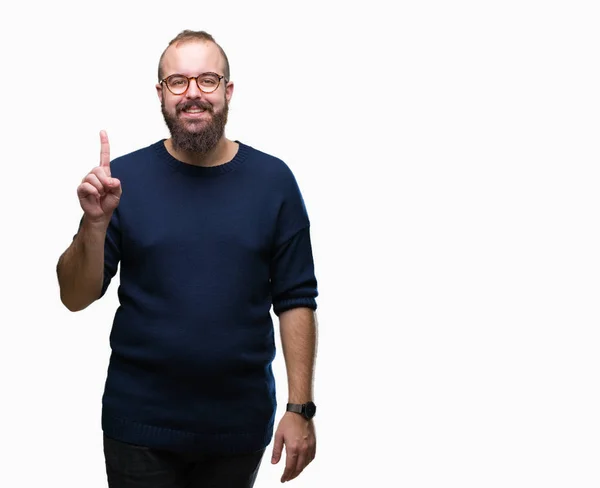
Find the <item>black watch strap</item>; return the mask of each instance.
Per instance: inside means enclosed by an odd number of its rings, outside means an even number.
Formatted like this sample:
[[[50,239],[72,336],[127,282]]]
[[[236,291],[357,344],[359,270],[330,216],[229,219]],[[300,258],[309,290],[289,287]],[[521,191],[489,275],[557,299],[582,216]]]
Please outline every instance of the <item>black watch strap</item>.
[[[294,404],[288,403],[286,409],[286,411],[294,412],[300,414],[304,413],[303,412],[303,404]]]

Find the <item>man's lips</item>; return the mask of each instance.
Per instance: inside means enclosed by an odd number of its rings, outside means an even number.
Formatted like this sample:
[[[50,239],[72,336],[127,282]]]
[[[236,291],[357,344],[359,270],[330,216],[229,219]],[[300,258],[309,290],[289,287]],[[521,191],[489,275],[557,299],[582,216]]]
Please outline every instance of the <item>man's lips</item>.
[[[202,115],[206,113],[206,111],[199,111],[195,112],[189,111],[182,111],[181,114],[182,116],[189,117],[199,117],[204,116]]]
[[[211,112],[206,108],[197,106],[193,106],[183,107],[179,112],[181,116],[188,118],[198,118],[202,117],[204,113]]]

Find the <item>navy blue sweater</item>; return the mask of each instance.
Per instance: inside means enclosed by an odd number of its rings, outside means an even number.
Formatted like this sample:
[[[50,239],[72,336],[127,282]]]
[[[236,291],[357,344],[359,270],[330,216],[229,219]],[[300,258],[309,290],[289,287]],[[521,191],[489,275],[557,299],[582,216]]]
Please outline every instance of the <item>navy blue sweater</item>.
[[[317,289],[309,231],[309,220],[299,187],[289,167],[281,160],[239,142],[238,154],[228,163],[213,167],[200,167],[182,163],[169,154],[162,141],[111,161],[111,173],[122,182],[123,195],[109,226],[105,243],[104,294],[120,263],[119,303],[110,336],[111,354],[103,399],[102,428],[107,436],[130,443],[175,450],[214,453],[236,453],[254,451],[267,446],[272,438],[276,406],[275,385],[271,365],[275,355],[274,331],[270,313],[271,305],[276,315],[294,307],[316,308]]]

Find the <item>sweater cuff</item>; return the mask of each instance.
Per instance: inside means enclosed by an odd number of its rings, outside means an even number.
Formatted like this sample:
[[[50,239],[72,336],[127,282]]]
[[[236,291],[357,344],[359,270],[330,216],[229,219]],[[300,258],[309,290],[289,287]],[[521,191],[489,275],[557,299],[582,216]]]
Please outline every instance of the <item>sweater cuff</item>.
[[[282,313],[290,309],[304,307],[309,308],[313,310],[317,310],[317,304],[315,298],[309,297],[304,298],[296,298],[279,301],[273,304],[273,309],[274,313],[278,316]]]

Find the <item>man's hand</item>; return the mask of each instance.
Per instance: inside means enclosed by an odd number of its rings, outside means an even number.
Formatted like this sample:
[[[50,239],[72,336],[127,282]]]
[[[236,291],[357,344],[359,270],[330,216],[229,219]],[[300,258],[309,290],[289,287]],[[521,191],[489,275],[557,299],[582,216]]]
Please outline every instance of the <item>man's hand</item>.
[[[111,177],[110,162],[110,151],[108,137],[105,131],[101,131],[100,136],[101,142],[100,165],[92,169],[92,171],[86,175],[77,189],[77,193],[80,201],[81,206],[87,219],[92,222],[103,222],[107,224],[109,222],[113,212],[117,208],[122,192],[120,180]]]
[[[279,424],[275,434],[273,452],[271,460],[272,464],[277,464],[280,460],[284,444],[286,449],[286,460],[285,469],[281,479],[281,483],[295,479],[314,458],[316,453],[316,440],[315,429],[313,420],[308,421],[298,414],[291,412],[286,412]]]

